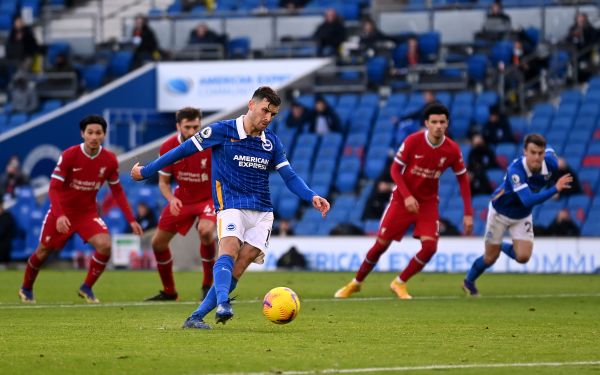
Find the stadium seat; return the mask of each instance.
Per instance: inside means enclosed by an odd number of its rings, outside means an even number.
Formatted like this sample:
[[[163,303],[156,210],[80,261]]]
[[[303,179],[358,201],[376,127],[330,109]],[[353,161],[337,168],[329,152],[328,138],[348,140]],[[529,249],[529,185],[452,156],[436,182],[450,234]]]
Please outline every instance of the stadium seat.
[[[564,90],[560,95],[560,103],[561,107],[562,105],[567,103],[578,104],[582,101],[583,95],[581,91],[579,90]]]
[[[358,106],[359,102],[359,98],[357,94],[347,93],[348,94],[343,94],[339,97],[337,106],[340,107],[344,107],[355,108]]]
[[[298,236],[313,236],[317,234],[318,228],[318,222],[314,221],[300,221],[293,227],[294,231],[294,234]]]
[[[419,35],[418,37],[419,55],[423,58],[428,62],[433,62],[437,59],[440,47],[441,42],[441,38],[440,33],[433,31],[431,32],[426,32]]]
[[[501,61],[506,66],[510,65],[512,61],[513,47],[513,43],[510,41],[498,41],[492,48],[490,58],[491,63],[496,67]]]
[[[251,51],[250,46],[250,39],[247,37],[239,37],[229,40],[227,49],[229,58],[232,59],[247,59],[249,56]]]
[[[106,214],[103,218],[104,221],[108,227],[110,232],[112,235],[117,234],[124,233],[126,229],[127,225],[126,219],[124,217],[121,211],[117,208],[111,208]]]
[[[375,93],[365,93],[360,96],[359,103],[359,107],[365,106],[378,107],[379,105],[379,95]]]
[[[487,57],[484,55],[471,55],[467,60],[467,70],[470,81],[481,83],[485,81],[487,75],[488,61]]]
[[[496,189],[498,185],[502,183],[505,175],[506,174],[504,170],[496,168],[494,168],[486,171],[487,176],[493,189]]]
[[[517,145],[510,143],[500,143],[496,148],[496,160],[499,165],[505,170],[515,157],[517,154]]]
[[[294,219],[297,211],[300,206],[300,200],[297,196],[290,192],[286,188],[280,195],[277,207],[277,212],[279,217],[283,219],[290,220]]]
[[[572,116],[566,116],[559,113],[552,121],[550,126],[550,130],[560,129],[563,130],[570,130],[572,126],[574,117]]]
[[[102,64],[95,64],[91,65],[87,65],[82,68],[82,76],[84,83],[85,88],[88,90],[93,90],[98,88],[102,86],[103,84],[108,70],[106,66]]]
[[[600,181],[600,169],[594,168],[583,168],[578,171],[578,177],[581,185],[584,192],[587,196],[592,197],[598,186],[598,182]]]
[[[551,222],[555,219],[560,208],[556,207],[548,206],[547,204],[543,204],[540,209],[538,215],[534,218],[534,222],[538,225],[546,227],[551,224]]]
[[[128,73],[131,67],[133,60],[133,53],[130,51],[116,51],[113,55],[108,65],[108,71],[112,76],[116,77],[120,77]]]
[[[366,64],[367,76],[368,81],[371,85],[378,86],[383,84],[387,76],[387,71],[389,67],[388,59],[379,55],[368,60]]]

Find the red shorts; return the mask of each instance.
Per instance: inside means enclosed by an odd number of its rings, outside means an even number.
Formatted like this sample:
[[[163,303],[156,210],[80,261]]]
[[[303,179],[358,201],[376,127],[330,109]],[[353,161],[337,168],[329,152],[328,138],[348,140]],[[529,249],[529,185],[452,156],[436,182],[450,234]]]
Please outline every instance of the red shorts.
[[[164,208],[159,219],[158,228],[171,233],[178,233],[185,236],[195,222],[196,218],[209,220],[216,223],[216,215],[213,200],[209,199],[201,202],[189,204],[183,203],[179,215],[175,216],[171,213],[169,205]]]
[[[432,237],[437,239],[439,237],[438,228],[438,222],[439,216],[438,205],[436,201],[425,202],[423,203],[419,202],[419,212],[416,214],[408,212],[404,204],[403,200],[392,198],[383,216],[378,233],[378,237],[385,240],[393,240],[400,241],[408,229],[411,224],[416,224],[413,233],[413,237],[417,238],[424,237]]]
[[[92,237],[98,234],[109,234],[108,228],[97,212],[92,212],[73,214],[66,214],[71,224],[69,232],[64,234],[57,231],[56,224],[58,218],[50,209],[47,213],[43,223],[40,237],[40,241],[45,247],[58,250],[63,248],[68,239],[75,233],[79,234],[83,240],[87,242]]]

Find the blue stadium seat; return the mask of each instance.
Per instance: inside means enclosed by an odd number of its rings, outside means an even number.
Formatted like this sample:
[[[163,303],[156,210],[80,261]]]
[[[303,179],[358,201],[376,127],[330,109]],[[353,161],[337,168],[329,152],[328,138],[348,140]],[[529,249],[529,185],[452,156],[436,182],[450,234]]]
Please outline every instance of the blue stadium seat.
[[[341,107],[345,107],[356,108],[359,102],[359,98],[357,94],[349,93],[345,94],[343,94],[339,96],[338,102],[337,106]]]
[[[295,216],[297,211],[300,206],[300,199],[294,194],[290,192],[286,188],[280,195],[277,207],[277,213],[280,218],[288,220],[292,220]]]
[[[537,218],[536,216],[534,222],[538,225],[546,227],[551,224],[551,222],[555,219],[558,212],[561,208],[549,206],[545,204],[543,204],[540,209]]]
[[[385,107],[392,107],[399,108],[404,106],[407,101],[407,95],[404,93],[392,93],[388,98]]]
[[[595,222],[588,219],[583,225],[581,229],[581,234],[582,236],[593,237],[599,237],[600,235],[600,221],[595,221]]]
[[[391,150],[388,146],[378,146],[370,148],[366,159],[364,171],[366,177],[372,179],[377,179],[384,171],[388,161],[388,157]]]
[[[470,120],[466,118],[459,118],[455,119],[453,118],[449,126],[448,130],[450,134],[452,139],[457,140],[466,139],[470,125]]]
[[[486,195],[480,195],[473,197],[472,202],[472,204],[474,209],[478,209],[480,210],[485,208],[488,207],[490,201],[490,197]]]
[[[478,95],[475,104],[477,105],[482,104],[488,106],[488,107],[493,106],[497,104],[499,99],[498,94],[494,91],[484,91]]]
[[[471,55],[467,60],[467,69],[468,75],[470,80],[474,82],[484,82],[487,76],[488,60],[485,55]]]
[[[105,65],[101,64],[94,64],[92,65],[87,65],[83,67],[81,72],[84,83],[85,88],[88,90],[94,90],[102,86],[106,77],[108,69]]]
[[[313,236],[317,234],[318,230],[318,222],[314,221],[300,221],[293,227],[294,231],[294,234],[298,236]]]
[[[437,59],[441,42],[441,37],[439,32],[434,31],[430,32],[426,32],[419,35],[418,37],[419,55],[423,58],[428,62],[432,62]]]
[[[487,176],[493,189],[495,189],[498,185],[502,183],[505,175],[506,173],[502,169],[494,168],[486,171]]]
[[[228,42],[228,49],[227,47],[229,58],[234,59],[247,59],[249,56],[251,51],[250,44],[250,38],[246,37],[239,37],[233,38]]]
[[[116,51],[113,55],[108,65],[108,69],[109,73],[113,76],[118,77],[122,76],[128,73],[131,67],[133,60],[133,52],[129,51]]]
[[[490,58],[491,63],[496,67],[501,61],[506,66],[510,65],[512,61],[513,47],[513,43],[510,41],[498,41],[492,48]]]
[[[490,110],[489,106],[485,104],[479,104],[475,106],[475,110],[473,115],[473,119],[476,124],[486,124],[488,120],[489,116]]]
[[[517,116],[510,116],[509,120],[513,134],[520,140],[524,135],[527,131],[528,125],[527,119],[523,117]]]
[[[567,102],[569,103],[561,103],[558,108],[556,112],[557,116],[563,116],[567,117],[575,118],[578,112],[579,108],[579,104],[577,103],[573,103]]]
[[[581,91],[579,90],[565,90],[561,93],[560,98],[560,105],[562,105],[568,103],[579,104],[582,100],[583,96]]]
[[[473,104],[474,100],[475,97],[473,93],[469,91],[460,91],[455,94],[453,102],[453,106],[458,106],[456,105],[465,106],[470,106]]]
[[[594,122],[600,112],[600,106],[596,103],[585,103],[579,108],[578,117],[585,117],[592,118]]]
[[[388,71],[389,67],[388,58],[380,56],[376,56],[369,59],[366,64],[367,76],[368,81],[371,85],[375,85],[377,86],[383,84],[387,76]]]
[[[360,96],[359,105],[359,107],[365,106],[378,107],[379,105],[379,95],[375,93],[365,93]]]
[[[531,121],[528,131],[530,133],[536,133],[545,134],[550,125],[551,117],[538,116],[534,116]]]
[[[127,226],[127,222],[122,213],[118,208],[111,208],[106,214],[103,218],[104,221],[108,227],[110,232],[112,235],[126,232],[125,231]]]
[[[393,140],[393,136],[390,134],[381,132],[379,133],[374,133],[372,137],[370,142],[369,149],[373,147],[391,147]]]
[[[496,160],[500,166],[505,169],[507,168],[509,164],[510,164],[517,154],[517,145],[510,143],[501,143],[497,145],[495,152],[496,152]]]
[[[346,147],[365,147],[368,141],[368,137],[367,134],[363,133],[352,133],[354,134],[349,134],[345,144]]]
[[[598,183],[600,180],[600,169],[596,168],[583,168],[578,171],[578,177],[583,190],[586,195],[592,197],[594,193],[598,187]]]

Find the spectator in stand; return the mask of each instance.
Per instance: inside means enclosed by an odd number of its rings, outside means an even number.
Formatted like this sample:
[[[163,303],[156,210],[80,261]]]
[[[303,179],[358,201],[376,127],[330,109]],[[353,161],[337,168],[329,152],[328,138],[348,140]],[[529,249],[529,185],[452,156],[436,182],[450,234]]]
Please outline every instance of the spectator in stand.
[[[420,60],[419,50],[419,46],[417,38],[413,37],[410,37],[407,41],[407,51],[406,58],[408,66],[411,66],[419,64]]]
[[[291,108],[285,120],[285,124],[287,128],[293,128],[298,129],[301,133],[311,122],[311,115],[308,110],[300,103],[296,101],[292,101]]]
[[[26,75],[20,72],[13,77],[13,80],[10,85],[10,94],[13,111],[21,113],[30,113],[38,109],[39,103],[38,96],[34,82],[29,81]]]
[[[303,8],[309,0],[280,0],[279,2],[279,6],[280,8],[284,8],[289,10],[292,11]]]
[[[13,68],[20,68],[21,70],[28,71],[31,69],[35,55],[40,53],[40,48],[31,28],[25,25],[21,17],[19,16],[14,18],[11,30],[5,46],[6,59],[12,62]]]
[[[144,231],[155,228],[157,225],[156,217],[154,213],[147,204],[143,202],[139,202],[136,207],[136,220],[140,225]]]
[[[191,31],[189,36],[188,43],[190,45],[215,44],[219,44],[223,45],[223,38],[213,30],[209,29],[205,23],[200,23]]]
[[[568,209],[560,209],[553,221],[548,227],[546,231],[546,235],[550,236],[565,237],[572,237],[579,236],[580,230],[576,223],[572,219]]]
[[[439,229],[439,235],[442,236],[461,236],[461,233],[457,227],[451,222],[445,218],[444,217],[440,217],[438,221]]]
[[[359,36],[360,40],[359,41],[361,50],[364,55],[370,57],[376,55],[377,49],[380,43],[389,39],[387,36],[378,29],[374,21],[370,17],[363,20],[361,26],[361,30]]]
[[[398,124],[397,144],[401,143],[407,136],[423,128],[424,120],[424,111],[430,103],[436,102],[435,94],[431,91],[427,90],[422,92],[423,98],[423,106],[417,110],[404,114],[396,119],[396,117],[392,118],[393,122]]]
[[[492,168],[496,168],[500,167],[496,161],[496,156],[494,150],[490,146],[486,144],[485,140],[482,135],[478,134],[474,134],[471,139],[472,148],[469,153],[467,162],[469,170],[474,170],[479,169],[486,170]]]
[[[573,180],[570,185],[571,185],[571,189],[564,190],[559,193],[559,197],[561,198],[573,195],[583,194],[583,190],[579,180],[577,174],[568,164],[565,158],[561,157],[558,157],[558,163],[557,174],[556,178],[559,178],[566,174],[570,174],[573,178]],[[549,145],[550,147],[553,145]]]
[[[587,48],[595,42],[597,38],[597,32],[591,24],[586,13],[578,12],[575,16],[574,24],[570,28],[566,40],[570,44],[579,52]],[[586,54],[587,58],[591,56],[590,54]]]
[[[491,106],[488,120],[481,130],[481,132],[487,144],[492,145],[496,145],[503,142],[516,143],[510,124],[505,114],[503,114],[498,106]]]
[[[339,56],[339,46],[345,41],[347,32],[343,20],[332,7],[325,11],[324,22],[318,26],[313,35],[313,39],[317,42],[318,48],[317,52],[319,56]]]
[[[315,99],[315,106],[310,125],[310,132],[322,135],[334,132],[341,132],[342,130],[339,117],[332,108],[331,108],[323,97],[319,96]]]
[[[282,237],[293,236],[294,234],[290,221],[285,219],[281,219],[276,227],[273,229],[272,234],[273,235]]]
[[[28,183],[28,179],[26,175],[22,172],[20,166],[20,162],[17,156],[13,155],[9,160],[6,166],[5,172],[0,178],[0,185],[1,193],[0,195],[4,198],[15,198],[15,191],[17,187],[27,185]]]
[[[48,71],[52,73],[74,73],[77,87],[79,87],[80,77],[79,73],[72,64],[67,54],[61,52],[61,53],[57,54],[56,58],[53,65]]]
[[[475,169],[473,170],[469,170],[468,173],[470,181],[470,185],[471,191],[473,196],[478,195],[489,195],[494,191],[485,171],[486,170],[480,169]]]
[[[390,160],[379,179],[369,198],[368,203],[365,208],[363,216],[364,219],[380,219],[390,200],[390,195],[396,186],[391,176],[390,169],[392,160]]]
[[[11,213],[4,209],[3,201],[3,197],[4,196],[0,195],[0,265],[5,265],[9,263],[11,259],[12,241],[16,235],[17,229],[15,221]]]
[[[146,17],[142,15],[137,15],[135,18],[135,24],[132,33],[132,42],[135,47],[133,62],[133,68],[137,68],[147,61],[156,60],[160,60],[160,53],[157,39],[153,30],[148,26],[148,22]]]

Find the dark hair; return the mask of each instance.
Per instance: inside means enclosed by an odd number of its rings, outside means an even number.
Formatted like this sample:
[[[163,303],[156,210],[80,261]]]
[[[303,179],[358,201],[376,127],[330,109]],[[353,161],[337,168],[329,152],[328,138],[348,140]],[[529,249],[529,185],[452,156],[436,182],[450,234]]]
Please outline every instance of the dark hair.
[[[176,112],[175,116],[176,118],[176,122],[179,123],[183,120],[195,120],[196,118],[200,119],[202,118],[202,114],[200,109],[195,108],[191,107],[184,107]]]
[[[432,115],[445,115],[448,120],[449,118],[449,112],[446,106],[445,106],[439,102],[436,101],[429,104],[424,108],[423,113],[423,118],[424,120],[428,120],[431,114]]]
[[[261,86],[253,93],[252,99],[255,100],[261,101],[265,98],[271,104],[275,106],[281,106],[281,100],[277,93],[271,88],[267,86]]]
[[[547,144],[545,139],[541,134],[537,133],[533,133],[526,135],[526,136],[524,140],[524,148],[527,148],[528,144],[532,143],[537,146],[540,147],[545,148]]]
[[[97,124],[101,125],[104,133],[106,133],[107,127],[107,123],[105,119],[101,116],[99,115],[88,115],[81,120],[79,124],[80,128],[81,131],[85,131],[87,125],[92,124]]]

